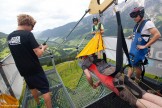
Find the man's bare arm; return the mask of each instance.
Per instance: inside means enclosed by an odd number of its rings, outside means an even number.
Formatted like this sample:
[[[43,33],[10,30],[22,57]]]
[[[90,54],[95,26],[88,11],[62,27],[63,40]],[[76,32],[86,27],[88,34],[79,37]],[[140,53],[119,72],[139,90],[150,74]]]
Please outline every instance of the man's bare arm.
[[[33,50],[37,56],[37,57],[41,57],[48,46],[46,45],[40,45],[40,46],[34,49]]]

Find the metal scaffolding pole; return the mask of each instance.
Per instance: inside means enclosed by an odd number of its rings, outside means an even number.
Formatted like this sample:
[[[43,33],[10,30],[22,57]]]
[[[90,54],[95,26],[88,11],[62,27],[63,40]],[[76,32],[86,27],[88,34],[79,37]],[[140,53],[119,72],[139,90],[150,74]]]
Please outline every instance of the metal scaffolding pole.
[[[58,77],[62,84],[63,89],[66,95],[66,97],[70,103],[70,108],[75,108],[75,105],[72,100],[66,88],[65,87],[61,78],[57,71],[56,72],[56,73]],[[51,56],[52,62],[54,69],[55,71],[56,69],[54,59],[54,57],[51,51],[50,50],[50,54]]]
[[[0,67],[0,73],[6,85],[8,90],[11,95],[11,96],[15,97],[15,95],[8,80],[6,75],[5,74],[5,73],[2,67]]]

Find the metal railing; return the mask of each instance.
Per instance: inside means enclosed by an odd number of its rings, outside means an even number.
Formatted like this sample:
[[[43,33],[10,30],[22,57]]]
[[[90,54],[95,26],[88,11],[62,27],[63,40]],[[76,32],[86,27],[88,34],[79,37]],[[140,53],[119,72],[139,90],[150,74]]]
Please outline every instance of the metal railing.
[[[63,83],[61,78],[56,70],[54,62],[54,57],[52,53],[50,51],[50,55],[42,57],[41,59],[40,57],[40,60],[49,58],[49,60],[51,60],[53,67],[54,68],[50,70],[46,70],[45,73],[49,82],[51,95],[52,99],[52,104],[53,108],[57,106],[57,107],[62,108],[64,107],[62,106],[64,106],[71,108],[75,108],[75,106],[69,94],[66,89],[66,88]],[[27,86],[23,97],[22,108],[29,108],[36,107],[36,103],[33,98]],[[63,100],[63,104],[58,101]]]

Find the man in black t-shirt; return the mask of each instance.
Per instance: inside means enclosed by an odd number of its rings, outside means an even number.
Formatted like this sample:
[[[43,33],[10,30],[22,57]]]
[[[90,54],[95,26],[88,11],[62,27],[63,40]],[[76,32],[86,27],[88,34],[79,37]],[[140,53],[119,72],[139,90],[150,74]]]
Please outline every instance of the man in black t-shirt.
[[[17,17],[18,25],[17,30],[16,30],[9,34],[8,38],[7,39],[9,48],[14,59],[16,65],[20,73],[20,75],[24,77],[25,81],[30,89],[33,96],[37,103],[37,108],[40,108],[42,103],[42,101],[40,101],[38,95],[38,91],[40,91],[43,95],[47,108],[52,108],[51,102],[51,98],[49,92],[49,84],[45,74],[39,62],[38,57],[42,56],[43,52],[46,50],[47,46],[48,45],[39,45],[35,39],[33,35],[33,33],[31,33],[36,22],[30,15],[22,14],[21,14]]]

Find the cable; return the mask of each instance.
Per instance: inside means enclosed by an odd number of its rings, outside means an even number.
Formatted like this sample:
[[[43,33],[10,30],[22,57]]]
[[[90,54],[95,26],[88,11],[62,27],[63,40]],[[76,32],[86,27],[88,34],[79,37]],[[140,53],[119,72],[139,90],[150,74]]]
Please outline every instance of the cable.
[[[16,63],[12,63],[2,64],[0,62],[0,67],[8,65],[14,64]]]
[[[77,50],[77,55],[79,52],[79,48],[85,40],[86,40],[90,33],[86,35],[84,39],[82,39],[82,41],[78,44],[76,48]]]
[[[64,39],[60,44],[58,47],[55,48],[58,48],[64,43],[74,30],[80,22],[90,10],[91,9],[89,9],[85,11],[85,13],[77,23],[69,33],[65,38],[64,36]]]
[[[135,77],[136,81],[137,80],[149,88],[155,92],[159,95],[162,96],[162,95],[155,90],[151,87],[139,79]]]

